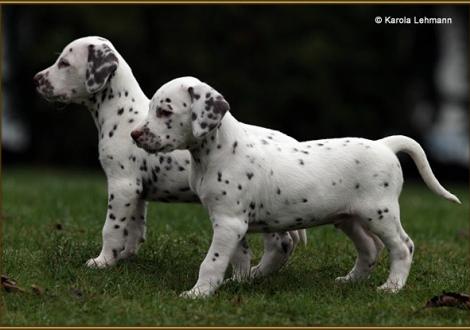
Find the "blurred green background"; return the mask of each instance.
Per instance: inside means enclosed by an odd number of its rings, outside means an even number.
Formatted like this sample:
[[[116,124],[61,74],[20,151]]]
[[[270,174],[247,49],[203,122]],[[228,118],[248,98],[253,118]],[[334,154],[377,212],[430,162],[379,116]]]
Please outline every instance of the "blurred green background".
[[[96,130],[88,112],[76,105],[70,105],[61,111],[35,93],[32,76],[53,63],[66,44],[77,38],[89,35],[99,35],[109,39],[129,64],[146,95],[150,97],[166,81],[182,75],[193,75],[217,88],[230,102],[233,114],[241,121],[280,130],[300,140],[345,136],[359,136],[374,139],[393,134],[409,135],[424,144],[438,177],[467,182],[468,174],[467,76],[468,6],[272,5],[7,5],[2,8],[4,31],[4,60],[3,162],[7,167],[20,164],[48,166],[98,168]],[[375,24],[375,16],[410,17],[452,17],[452,25]],[[405,171],[415,176],[412,166],[405,162]]]

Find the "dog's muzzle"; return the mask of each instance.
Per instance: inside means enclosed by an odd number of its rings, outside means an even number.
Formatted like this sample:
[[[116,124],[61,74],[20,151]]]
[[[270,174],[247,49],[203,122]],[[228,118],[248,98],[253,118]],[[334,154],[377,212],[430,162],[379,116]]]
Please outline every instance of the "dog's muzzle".
[[[35,87],[37,92],[44,98],[48,101],[51,102],[68,103],[69,99],[65,94],[54,95],[54,88],[50,81],[47,77],[49,73],[45,73],[40,73],[36,74],[33,78],[33,83]]]
[[[159,152],[161,148],[159,143],[155,140],[157,140],[156,136],[152,133],[150,131],[147,126],[142,129],[136,129],[132,131],[130,135],[135,142],[137,146],[141,148],[150,153],[154,153]]]

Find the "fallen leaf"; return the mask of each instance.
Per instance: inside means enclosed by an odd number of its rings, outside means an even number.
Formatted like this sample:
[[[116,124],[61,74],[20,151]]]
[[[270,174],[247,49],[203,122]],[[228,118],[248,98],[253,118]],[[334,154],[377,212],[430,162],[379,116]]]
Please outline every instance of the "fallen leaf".
[[[424,308],[447,307],[455,307],[463,309],[470,309],[470,295],[461,293],[446,292],[444,291],[442,295],[432,297],[426,304]]]
[[[34,284],[32,285],[31,286],[32,292],[37,295],[40,296],[44,294],[45,290],[45,289],[41,287]]]
[[[234,297],[231,301],[232,304],[236,306],[240,306],[243,303],[242,298],[240,295],[238,295]]]
[[[75,298],[79,299],[83,298],[83,293],[80,289],[76,288],[72,288],[71,291],[72,296],[76,297]]]
[[[460,239],[469,239],[470,235],[470,233],[468,229],[467,229],[462,228],[457,231],[457,237]]]
[[[1,284],[5,291],[8,292],[24,292],[26,291],[22,288],[17,286],[17,284],[15,280],[4,274],[2,274],[1,277]]]

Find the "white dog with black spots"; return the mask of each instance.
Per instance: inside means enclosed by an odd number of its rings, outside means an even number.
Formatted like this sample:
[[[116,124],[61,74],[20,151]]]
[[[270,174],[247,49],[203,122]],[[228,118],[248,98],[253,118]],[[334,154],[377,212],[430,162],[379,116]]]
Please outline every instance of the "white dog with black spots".
[[[150,154],[136,146],[130,135],[136,124],[144,119],[148,111],[149,99],[145,96],[127,63],[108,40],[100,37],[86,37],[75,40],[65,47],[53,65],[35,75],[34,80],[38,92],[49,101],[81,104],[87,107],[91,113],[98,130],[99,140],[99,159],[107,177],[108,191],[108,208],[102,233],[103,245],[99,257],[88,259],[87,266],[101,268],[113,265],[119,260],[136,254],[146,235],[146,213],[147,201],[172,202],[199,202],[198,198],[190,189],[188,181],[190,159],[188,151],[176,151],[169,153]],[[306,243],[306,230],[293,231],[280,233],[281,241],[265,236],[265,253],[258,267],[260,275],[266,275],[280,268],[286,261],[299,241]],[[250,271],[246,267],[245,256],[250,252],[242,246],[233,257],[234,277],[238,279],[247,277]],[[249,130],[254,134],[264,135],[271,134],[275,140],[294,140],[279,132],[253,127]],[[167,124],[167,129],[171,129],[171,121]]]
[[[193,288],[182,295],[188,297],[203,297],[212,294],[221,284],[229,261],[243,243],[247,232],[260,232],[277,237],[272,233],[328,224],[334,224],[345,232],[354,242],[358,255],[354,268],[338,281],[356,281],[368,277],[384,244],[389,252],[391,264],[388,279],[377,289],[396,292],[404,286],[410,269],[414,248],[413,243],[402,227],[398,200],[403,185],[403,175],[396,153],[402,151],[410,155],[428,187],[437,194],[453,202],[460,203],[458,199],[442,187],[433,174],[423,150],[417,142],[405,136],[391,136],[375,141],[362,138],[338,138],[305,142],[289,141],[275,141],[271,133],[253,134],[247,125],[236,120],[229,111],[229,104],[222,95],[208,85],[193,77],[182,77],[164,84],[153,96],[147,118],[132,134],[140,147],[153,152],[167,152],[179,149],[189,149],[191,156],[190,186],[197,194],[209,213],[213,228],[213,239],[206,257],[200,266],[199,277]]]

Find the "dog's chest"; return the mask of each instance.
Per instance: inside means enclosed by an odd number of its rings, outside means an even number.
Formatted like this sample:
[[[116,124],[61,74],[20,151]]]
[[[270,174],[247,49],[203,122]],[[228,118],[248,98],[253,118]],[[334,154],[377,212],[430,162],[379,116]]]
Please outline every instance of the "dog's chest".
[[[139,175],[142,179],[142,184],[143,188],[141,197],[146,200],[166,202],[194,202],[199,201],[197,197],[191,190],[189,186],[188,179],[189,162],[188,155],[184,155],[183,152],[175,152],[166,154],[154,155],[145,154],[148,157],[143,157],[140,163],[137,163]]]

